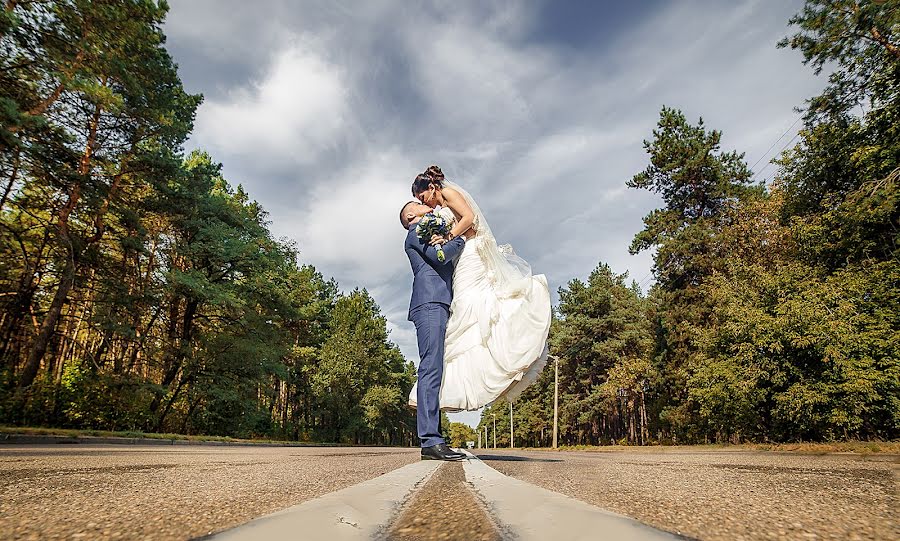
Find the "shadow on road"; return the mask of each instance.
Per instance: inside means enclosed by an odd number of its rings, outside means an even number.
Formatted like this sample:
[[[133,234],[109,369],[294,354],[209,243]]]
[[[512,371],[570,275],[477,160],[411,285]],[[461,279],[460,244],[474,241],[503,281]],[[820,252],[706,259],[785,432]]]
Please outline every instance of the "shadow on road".
[[[483,461],[516,461],[539,462],[562,462],[562,459],[540,458],[510,455],[497,455],[477,454],[476,456]]]

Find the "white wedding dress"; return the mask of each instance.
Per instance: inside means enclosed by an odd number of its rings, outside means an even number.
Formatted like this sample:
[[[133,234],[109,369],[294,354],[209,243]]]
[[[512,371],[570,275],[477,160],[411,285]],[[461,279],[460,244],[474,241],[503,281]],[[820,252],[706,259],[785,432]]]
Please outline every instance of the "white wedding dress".
[[[551,319],[551,304],[548,284],[544,275],[532,275],[527,263],[517,257],[508,245],[498,246],[482,214],[467,192],[455,184],[447,183],[464,195],[475,213],[476,236],[468,240],[456,262],[453,278],[453,296],[445,341],[444,369],[439,403],[443,411],[475,410],[501,398],[512,400],[536,379],[546,363],[548,352],[547,340]],[[444,208],[436,211],[450,221],[454,220],[452,210]],[[417,387],[413,386],[409,399],[410,405],[415,406]]]

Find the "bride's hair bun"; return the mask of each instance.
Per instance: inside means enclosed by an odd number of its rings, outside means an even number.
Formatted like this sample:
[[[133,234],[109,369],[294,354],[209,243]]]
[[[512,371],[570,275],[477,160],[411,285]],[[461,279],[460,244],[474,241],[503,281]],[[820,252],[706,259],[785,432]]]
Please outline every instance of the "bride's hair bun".
[[[415,196],[428,189],[429,189],[429,185],[433,184],[440,188],[444,187],[445,176],[439,166],[435,165],[431,165],[426,170],[426,171],[418,175],[413,182],[412,187],[412,194]]]
[[[446,179],[440,167],[436,165],[431,165],[425,170],[424,174],[431,177],[436,185],[443,186],[443,181]]]

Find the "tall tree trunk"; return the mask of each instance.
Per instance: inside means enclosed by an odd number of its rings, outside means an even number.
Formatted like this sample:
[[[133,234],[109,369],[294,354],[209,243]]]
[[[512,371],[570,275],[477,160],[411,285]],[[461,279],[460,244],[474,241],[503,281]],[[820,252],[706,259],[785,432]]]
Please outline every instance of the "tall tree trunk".
[[[286,433],[289,422],[290,402],[290,385],[287,381],[283,381],[283,389],[281,409],[281,419],[282,427],[285,432]]]
[[[77,182],[70,188],[67,202],[60,210],[57,222],[58,234],[67,254],[66,262],[56,292],[29,354],[19,382],[19,388],[30,387],[37,375],[43,357],[46,352],[60,316],[62,308],[74,284],[82,248],[76,247],[69,229],[69,219],[81,198],[81,184]],[[83,178],[90,174],[91,161],[94,153],[99,122],[102,109],[96,105],[90,125],[86,146],[79,165],[79,173]]]
[[[76,272],[74,262],[70,257],[64,266],[56,292],[31,349],[25,364],[20,375],[18,386],[24,389],[32,384],[38,373],[43,357],[47,350],[69,292],[74,284]]]
[[[200,399],[196,399],[191,401],[181,427],[180,433],[190,435],[190,431],[188,429],[189,423],[194,411],[199,404]]]
[[[648,419],[646,409],[645,393],[642,390],[641,395],[641,436],[642,440],[641,444],[646,446],[649,442],[649,432]]]
[[[170,359],[162,382],[162,387],[168,387],[173,383],[182,366],[183,362],[186,357],[187,349],[190,345],[193,321],[199,303],[194,299],[190,299],[186,302],[182,325],[182,333],[180,339],[176,342],[171,344],[172,351],[169,355]],[[150,408],[151,412],[155,413],[161,404],[162,397],[158,396],[151,401]],[[170,332],[178,326],[174,320],[170,322]],[[177,314],[177,305],[174,305],[174,315]],[[162,422],[162,418],[168,412],[164,412],[160,419],[160,425]],[[179,386],[176,390],[176,395],[182,384],[180,381]],[[186,377],[183,375],[182,383]],[[171,406],[171,400],[167,408]]]
[[[80,323],[79,319],[76,315],[78,312],[78,302],[69,304],[65,328],[62,333],[63,339],[62,345],[59,349],[56,356],[48,356],[47,361],[47,369],[48,373],[54,374],[57,367],[65,364],[66,360],[70,355],[74,356],[75,344],[77,334],[76,323]]]
[[[155,432],[160,432],[164,424],[165,419],[183,387],[187,383],[188,379],[187,377],[182,377],[163,410],[158,418],[153,430]]]
[[[629,425],[629,443],[633,444],[637,443],[636,418],[636,414],[635,401],[632,397],[628,403],[631,406],[627,408],[627,412]]]
[[[112,337],[112,331],[109,329],[105,329],[101,336],[99,345],[93,355],[94,363],[97,368],[101,368],[105,363],[104,358],[109,350]]]
[[[13,367],[19,362],[15,355],[9,355],[14,340],[30,309],[34,295],[37,289],[34,283],[35,273],[33,268],[26,263],[26,268],[20,280],[18,288],[11,302],[6,308],[4,321],[0,327],[0,358],[7,360],[7,365]]]
[[[30,258],[23,252],[24,269],[19,279],[17,289],[13,300],[5,309],[3,324],[0,328],[0,359],[6,359],[8,365],[14,368],[18,365],[18,353],[21,349],[21,344],[17,342],[13,348],[15,337],[23,330],[21,326],[32,311],[32,302],[37,289],[35,281],[42,257],[50,235],[49,230],[45,230],[43,237],[34,257]],[[12,354],[13,349],[17,353]],[[35,324],[35,329],[39,328]]]
[[[303,393],[302,403],[303,411],[304,427],[307,432],[309,432],[311,427],[312,422],[311,413],[311,406],[308,393]],[[301,389],[299,384],[297,390],[299,394]]]
[[[125,369],[125,373],[132,373],[142,350],[143,350],[145,344],[148,336],[150,335],[161,310],[159,309],[153,309],[150,320],[147,324],[145,332],[140,332],[138,326],[140,322],[138,321],[135,326],[138,340],[133,349],[127,366]]]
[[[142,327],[142,318],[146,315],[135,309],[132,313],[132,327],[135,331],[136,340],[132,344],[128,361],[124,369],[124,373],[131,373],[134,368],[140,352],[143,349],[147,336],[152,333],[156,320],[161,312],[156,306],[150,308],[151,314],[150,320],[145,327]],[[155,268],[155,257],[158,239],[154,235],[148,254],[148,259],[146,272],[142,275],[140,268],[140,260],[138,256],[135,259],[137,290],[139,298],[144,299],[146,294],[147,286],[149,284],[152,273]]]

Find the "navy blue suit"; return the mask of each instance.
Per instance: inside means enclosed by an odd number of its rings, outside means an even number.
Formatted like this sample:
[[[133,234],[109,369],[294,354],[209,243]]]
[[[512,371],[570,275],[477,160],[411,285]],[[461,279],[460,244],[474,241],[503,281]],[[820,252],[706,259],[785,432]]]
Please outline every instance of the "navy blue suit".
[[[411,224],[405,242],[404,249],[409,259],[414,278],[408,319],[415,324],[420,361],[418,369],[417,406],[417,428],[422,447],[428,447],[446,442],[440,435],[440,417],[439,394],[442,381],[444,356],[444,344],[450,304],[452,300],[452,287],[453,263],[464,247],[465,239],[460,235],[442,246],[446,258],[443,262],[438,259],[436,248],[419,238],[416,233],[415,224]]]

